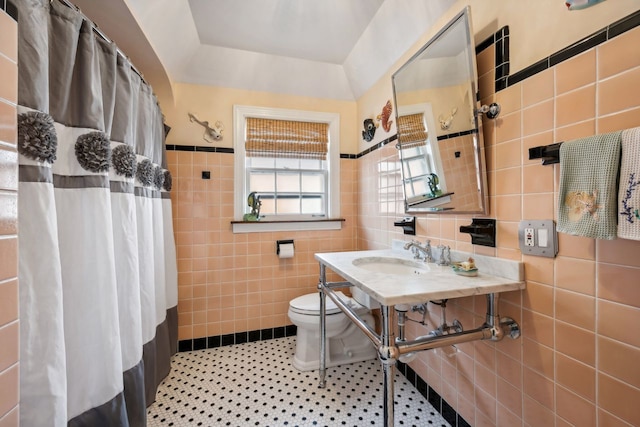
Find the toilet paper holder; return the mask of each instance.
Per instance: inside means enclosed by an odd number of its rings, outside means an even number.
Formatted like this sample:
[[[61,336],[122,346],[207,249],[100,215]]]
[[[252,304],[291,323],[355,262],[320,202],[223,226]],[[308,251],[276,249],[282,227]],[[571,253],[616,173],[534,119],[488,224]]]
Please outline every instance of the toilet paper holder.
[[[290,244],[294,244],[294,240],[292,239],[288,239],[290,240],[277,240],[276,243],[277,248],[276,253],[278,256],[280,253],[280,245]],[[295,249],[295,244],[294,247]]]

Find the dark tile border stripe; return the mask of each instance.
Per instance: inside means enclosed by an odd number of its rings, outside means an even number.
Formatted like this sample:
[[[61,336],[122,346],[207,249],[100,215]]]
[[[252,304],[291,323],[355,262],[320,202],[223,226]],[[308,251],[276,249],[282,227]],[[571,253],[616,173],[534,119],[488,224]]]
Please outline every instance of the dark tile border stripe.
[[[607,36],[609,40],[619,35],[640,25],[640,10],[639,10],[611,24],[607,28]]]
[[[396,366],[398,370],[420,393],[443,417],[452,427],[471,427],[471,425],[459,414],[432,388],[407,364],[398,361]]]
[[[397,140],[397,134],[395,134],[377,143],[361,152],[353,157],[357,159],[366,155],[367,154],[385,146],[386,145],[396,140]]]
[[[518,83],[525,79],[576,56],[634,28],[640,25],[640,10],[631,14],[562,49],[512,75],[507,76],[507,85],[498,85],[498,80],[496,74],[496,92]]]
[[[261,341],[284,337],[295,336],[298,328],[294,325],[287,326],[279,327],[229,334],[213,336],[182,340],[178,341],[178,351],[180,352],[200,350],[244,343],[251,342]]]
[[[495,34],[493,34],[481,42],[476,46],[476,55],[477,55],[486,49],[494,45],[495,41]]]
[[[506,87],[512,86],[517,83],[549,68],[549,58],[545,58],[537,62],[514,74],[507,77],[507,84],[501,89],[506,89]]]
[[[200,152],[207,152],[230,153],[234,153],[234,149],[227,147],[191,146],[187,145],[175,145],[169,144],[165,146],[167,151],[177,151]]]
[[[495,92],[505,88],[507,84],[506,80],[510,70],[509,31],[509,26],[505,26],[481,42],[476,47],[476,55],[493,46],[495,50]]]
[[[462,136],[474,134],[478,133],[477,132],[474,128],[470,130],[464,131],[438,136],[437,139],[439,141],[456,138]]]
[[[595,33],[549,56],[549,67],[552,67],[592,48],[607,41],[607,36],[606,29],[604,29]]]
[[[510,49],[509,28],[506,26],[497,31],[494,36],[495,40],[495,91],[497,92],[502,86],[506,85],[506,79],[509,74],[510,68]]]
[[[185,145],[178,145],[166,144],[166,151],[200,152],[219,153],[225,153],[234,154],[234,148],[222,147],[195,146]],[[358,154],[340,154],[340,159],[357,159],[390,143],[397,140],[397,133],[379,142]]]
[[[11,18],[17,22],[18,20],[18,12],[17,8],[12,2],[4,0],[0,0],[0,10],[4,10]],[[17,1],[21,1],[23,0],[19,0]]]

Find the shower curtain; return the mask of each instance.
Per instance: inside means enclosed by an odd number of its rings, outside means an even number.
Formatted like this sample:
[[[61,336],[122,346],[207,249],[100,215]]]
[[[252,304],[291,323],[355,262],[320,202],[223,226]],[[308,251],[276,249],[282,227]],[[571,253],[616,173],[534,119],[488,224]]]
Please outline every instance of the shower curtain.
[[[145,426],[147,406],[153,402],[158,383],[170,372],[170,358],[177,347],[177,271],[170,202],[171,176],[167,169],[164,149],[165,125],[154,93],[116,48],[94,30],[94,25],[75,9],[58,0],[18,0],[18,47],[19,257],[20,307],[20,419],[23,426]]]

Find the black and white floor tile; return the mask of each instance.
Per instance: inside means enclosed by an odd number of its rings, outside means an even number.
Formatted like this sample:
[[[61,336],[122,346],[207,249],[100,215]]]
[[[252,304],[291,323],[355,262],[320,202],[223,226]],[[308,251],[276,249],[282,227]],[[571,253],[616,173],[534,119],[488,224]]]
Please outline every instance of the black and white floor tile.
[[[212,349],[178,353],[173,360],[171,373],[161,384],[154,403],[148,410],[147,426],[358,426],[383,426],[383,397],[381,368],[377,359],[327,369],[327,388],[318,388],[317,371],[299,372],[290,364],[295,346],[295,336],[241,344]],[[395,374],[395,426],[426,426],[449,427],[448,423],[402,375]]]

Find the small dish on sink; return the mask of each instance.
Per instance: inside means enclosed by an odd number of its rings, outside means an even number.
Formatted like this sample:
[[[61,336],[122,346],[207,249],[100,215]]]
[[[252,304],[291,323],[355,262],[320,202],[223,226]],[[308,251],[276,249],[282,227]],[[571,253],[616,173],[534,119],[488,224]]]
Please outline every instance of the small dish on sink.
[[[452,268],[455,273],[462,276],[472,277],[477,276],[478,272],[477,268],[466,269],[456,265],[452,265]]]
[[[468,261],[462,262],[455,262],[451,264],[452,269],[456,274],[464,276],[471,277],[477,276],[478,272],[478,268],[475,265],[473,258],[469,258]]]

